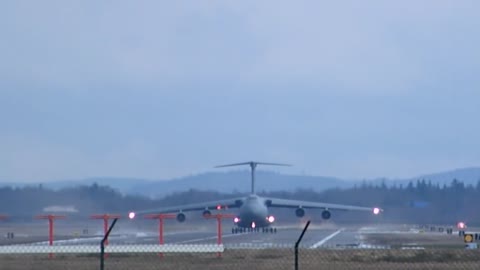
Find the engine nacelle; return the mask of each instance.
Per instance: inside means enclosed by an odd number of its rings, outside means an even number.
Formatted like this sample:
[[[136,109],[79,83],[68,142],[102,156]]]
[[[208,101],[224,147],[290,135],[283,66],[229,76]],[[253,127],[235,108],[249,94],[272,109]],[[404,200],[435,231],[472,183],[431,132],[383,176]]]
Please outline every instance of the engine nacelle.
[[[295,215],[300,218],[304,216],[305,214],[305,210],[302,208],[297,208],[295,211]]]
[[[241,200],[236,200],[235,203],[236,208],[237,207],[241,207],[243,205],[243,201]]]
[[[327,210],[323,210],[325,211],[322,211],[321,215],[323,219],[327,220],[330,219],[331,215],[331,212]]]
[[[207,210],[204,210],[202,214],[204,216],[202,217],[207,217],[211,216],[211,211]]]
[[[176,218],[178,222],[184,222],[186,219],[186,217],[184,213],[178,213]]]

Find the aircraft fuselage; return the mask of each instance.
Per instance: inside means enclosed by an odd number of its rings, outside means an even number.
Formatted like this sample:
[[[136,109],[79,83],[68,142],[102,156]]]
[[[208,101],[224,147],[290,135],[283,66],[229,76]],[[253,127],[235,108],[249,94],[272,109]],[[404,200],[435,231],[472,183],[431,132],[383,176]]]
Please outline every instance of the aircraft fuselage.
[[[239,210],[239,216],[238,214],[239,221],[236,223],[238,227],[249,228],[257,228],[266,227],[270,226],[274,221],[270,222],[268,219],[269,216],[268,209],[265,203],[265,199],[262,198],[256,195],[252,194],[245,198]]]

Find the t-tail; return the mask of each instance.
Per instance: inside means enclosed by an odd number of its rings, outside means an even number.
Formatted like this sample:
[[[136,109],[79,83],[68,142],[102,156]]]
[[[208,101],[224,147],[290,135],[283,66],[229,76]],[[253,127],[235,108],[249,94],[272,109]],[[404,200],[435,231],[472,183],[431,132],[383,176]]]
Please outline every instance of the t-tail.
[[[250,165],[251,171],[251,193],[254,194],[255,194],[255,170],[257,166],[258,165],[262,165],[281,166],[292,166],[289,164],[274,163],[260,162],[251,161],[249,162],[237,163],[233,164],[229,164],[217,166],[214,168],[230,167],[235,166]]]

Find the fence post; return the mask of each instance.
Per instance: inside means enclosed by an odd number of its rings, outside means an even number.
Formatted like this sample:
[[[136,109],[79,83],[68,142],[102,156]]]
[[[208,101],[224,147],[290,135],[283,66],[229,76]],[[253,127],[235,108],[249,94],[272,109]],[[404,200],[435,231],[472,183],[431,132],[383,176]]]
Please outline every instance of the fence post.
[[[306,231],[307,230],[310,223],[310,220],[308,220],[308,221],[295,245],[295,268],[293,269],[298,270],[298,247]]]
[[[109,228],[105,235],[100,244],[100,270],[104,270],[104,255],[105,243],[108,238],[109,235],[116,223],[118,219],[119,218],[115,218]]]

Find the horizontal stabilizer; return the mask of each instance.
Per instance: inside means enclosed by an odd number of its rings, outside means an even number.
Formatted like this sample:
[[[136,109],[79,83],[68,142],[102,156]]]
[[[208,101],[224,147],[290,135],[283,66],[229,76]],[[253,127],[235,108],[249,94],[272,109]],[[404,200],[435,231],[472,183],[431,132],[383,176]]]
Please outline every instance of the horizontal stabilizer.
[[[275,163],[262,162],[250,161],[251,162],[246,162],[230,164],[215,166],[215,168],[228,167],[235,166],[248,165],[253,166],[260,165],[264,165],[281,166],[293,166],[289,164]]]

